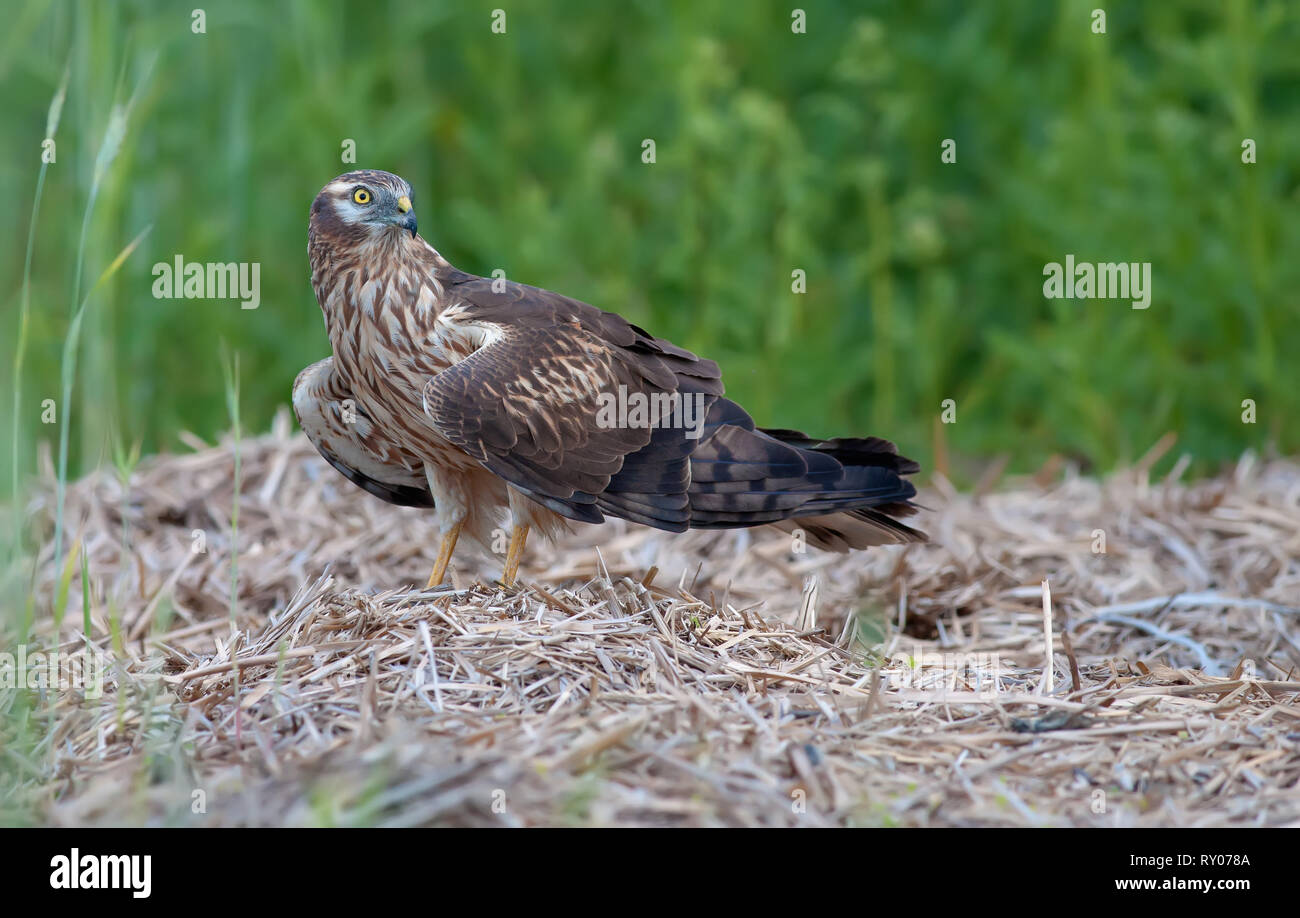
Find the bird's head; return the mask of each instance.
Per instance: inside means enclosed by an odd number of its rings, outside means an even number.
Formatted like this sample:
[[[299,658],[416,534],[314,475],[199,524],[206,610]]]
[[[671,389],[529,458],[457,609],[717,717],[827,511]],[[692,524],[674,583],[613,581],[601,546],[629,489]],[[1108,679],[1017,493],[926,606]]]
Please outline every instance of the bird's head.
[[[409,183],[395,174],[376,170],[360,170],[339,176],[324,187],[313,202],[311,214],[312,222],[341,223],[344,227],[371,235],[385,233],[394,229],[409,231],[413,238],[417,230],[416,216],[412,202],[413,192]]]

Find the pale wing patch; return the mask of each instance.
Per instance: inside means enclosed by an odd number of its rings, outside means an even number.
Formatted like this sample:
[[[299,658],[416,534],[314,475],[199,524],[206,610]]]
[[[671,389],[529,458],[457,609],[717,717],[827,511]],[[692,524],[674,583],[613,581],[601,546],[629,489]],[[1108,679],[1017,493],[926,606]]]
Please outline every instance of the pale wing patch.
[[[437,317],[432,338],[433,345],[449,357],[449,362],[454,363],[477,350],[499,342],[505,338],[505,330],[500,324],[476,321],[467,317],[468,311],[463,303],[457,303],[443,310]]]

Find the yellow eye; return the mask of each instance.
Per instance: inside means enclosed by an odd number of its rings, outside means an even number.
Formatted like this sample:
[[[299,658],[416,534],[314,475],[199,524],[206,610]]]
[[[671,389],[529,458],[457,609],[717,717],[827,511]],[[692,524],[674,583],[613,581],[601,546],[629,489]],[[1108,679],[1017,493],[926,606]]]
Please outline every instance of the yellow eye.
[[[371,199],[371,194],[366,188],[358,188],[354,191],[353,198],[355,203],[363,205],[370,203]]]

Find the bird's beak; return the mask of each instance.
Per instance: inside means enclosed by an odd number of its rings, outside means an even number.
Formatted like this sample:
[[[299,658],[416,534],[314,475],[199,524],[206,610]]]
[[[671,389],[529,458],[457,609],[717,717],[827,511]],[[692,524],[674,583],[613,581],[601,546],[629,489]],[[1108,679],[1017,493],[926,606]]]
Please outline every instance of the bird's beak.
[[[402,227],[409,230],[413,238],[417,234],[417,223],[416,216],[413,211],[411,202],[408,196],[404,195],[398,198],[397,205],[398,212],[402,215],[398,223]]]

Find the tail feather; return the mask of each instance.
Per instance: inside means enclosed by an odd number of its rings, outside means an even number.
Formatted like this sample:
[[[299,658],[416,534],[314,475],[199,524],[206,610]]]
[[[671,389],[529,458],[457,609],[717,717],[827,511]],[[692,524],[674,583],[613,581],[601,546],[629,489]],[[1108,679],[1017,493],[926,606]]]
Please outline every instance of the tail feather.
[[[763,432],[790,445],[828,455],[845,465],[852,466],[875,466],[889,468],[901,475],[914,474],[920,470],[919,463],[899,455],[896,446],[891,442],[878,437],[817,439],[795,430],[763,428]]]
[[[688,493],[690,528],[721,529],[773,524],[787,531],[802,529],[811,545],[838,552],[886,543],[925,541],[925,534],[900,522],[896,517],[908,517],[918,509],[911,502],[917,490],[902,476],[918,472],[919,464],[900,455],[893,443],[876,437],[816,439],[796,430],[754,428],[751,423],[720,423],[690,456],[691,482]],[[738,413],[749,419],[736,404],[720,398],[715,406],[731,422]]]

